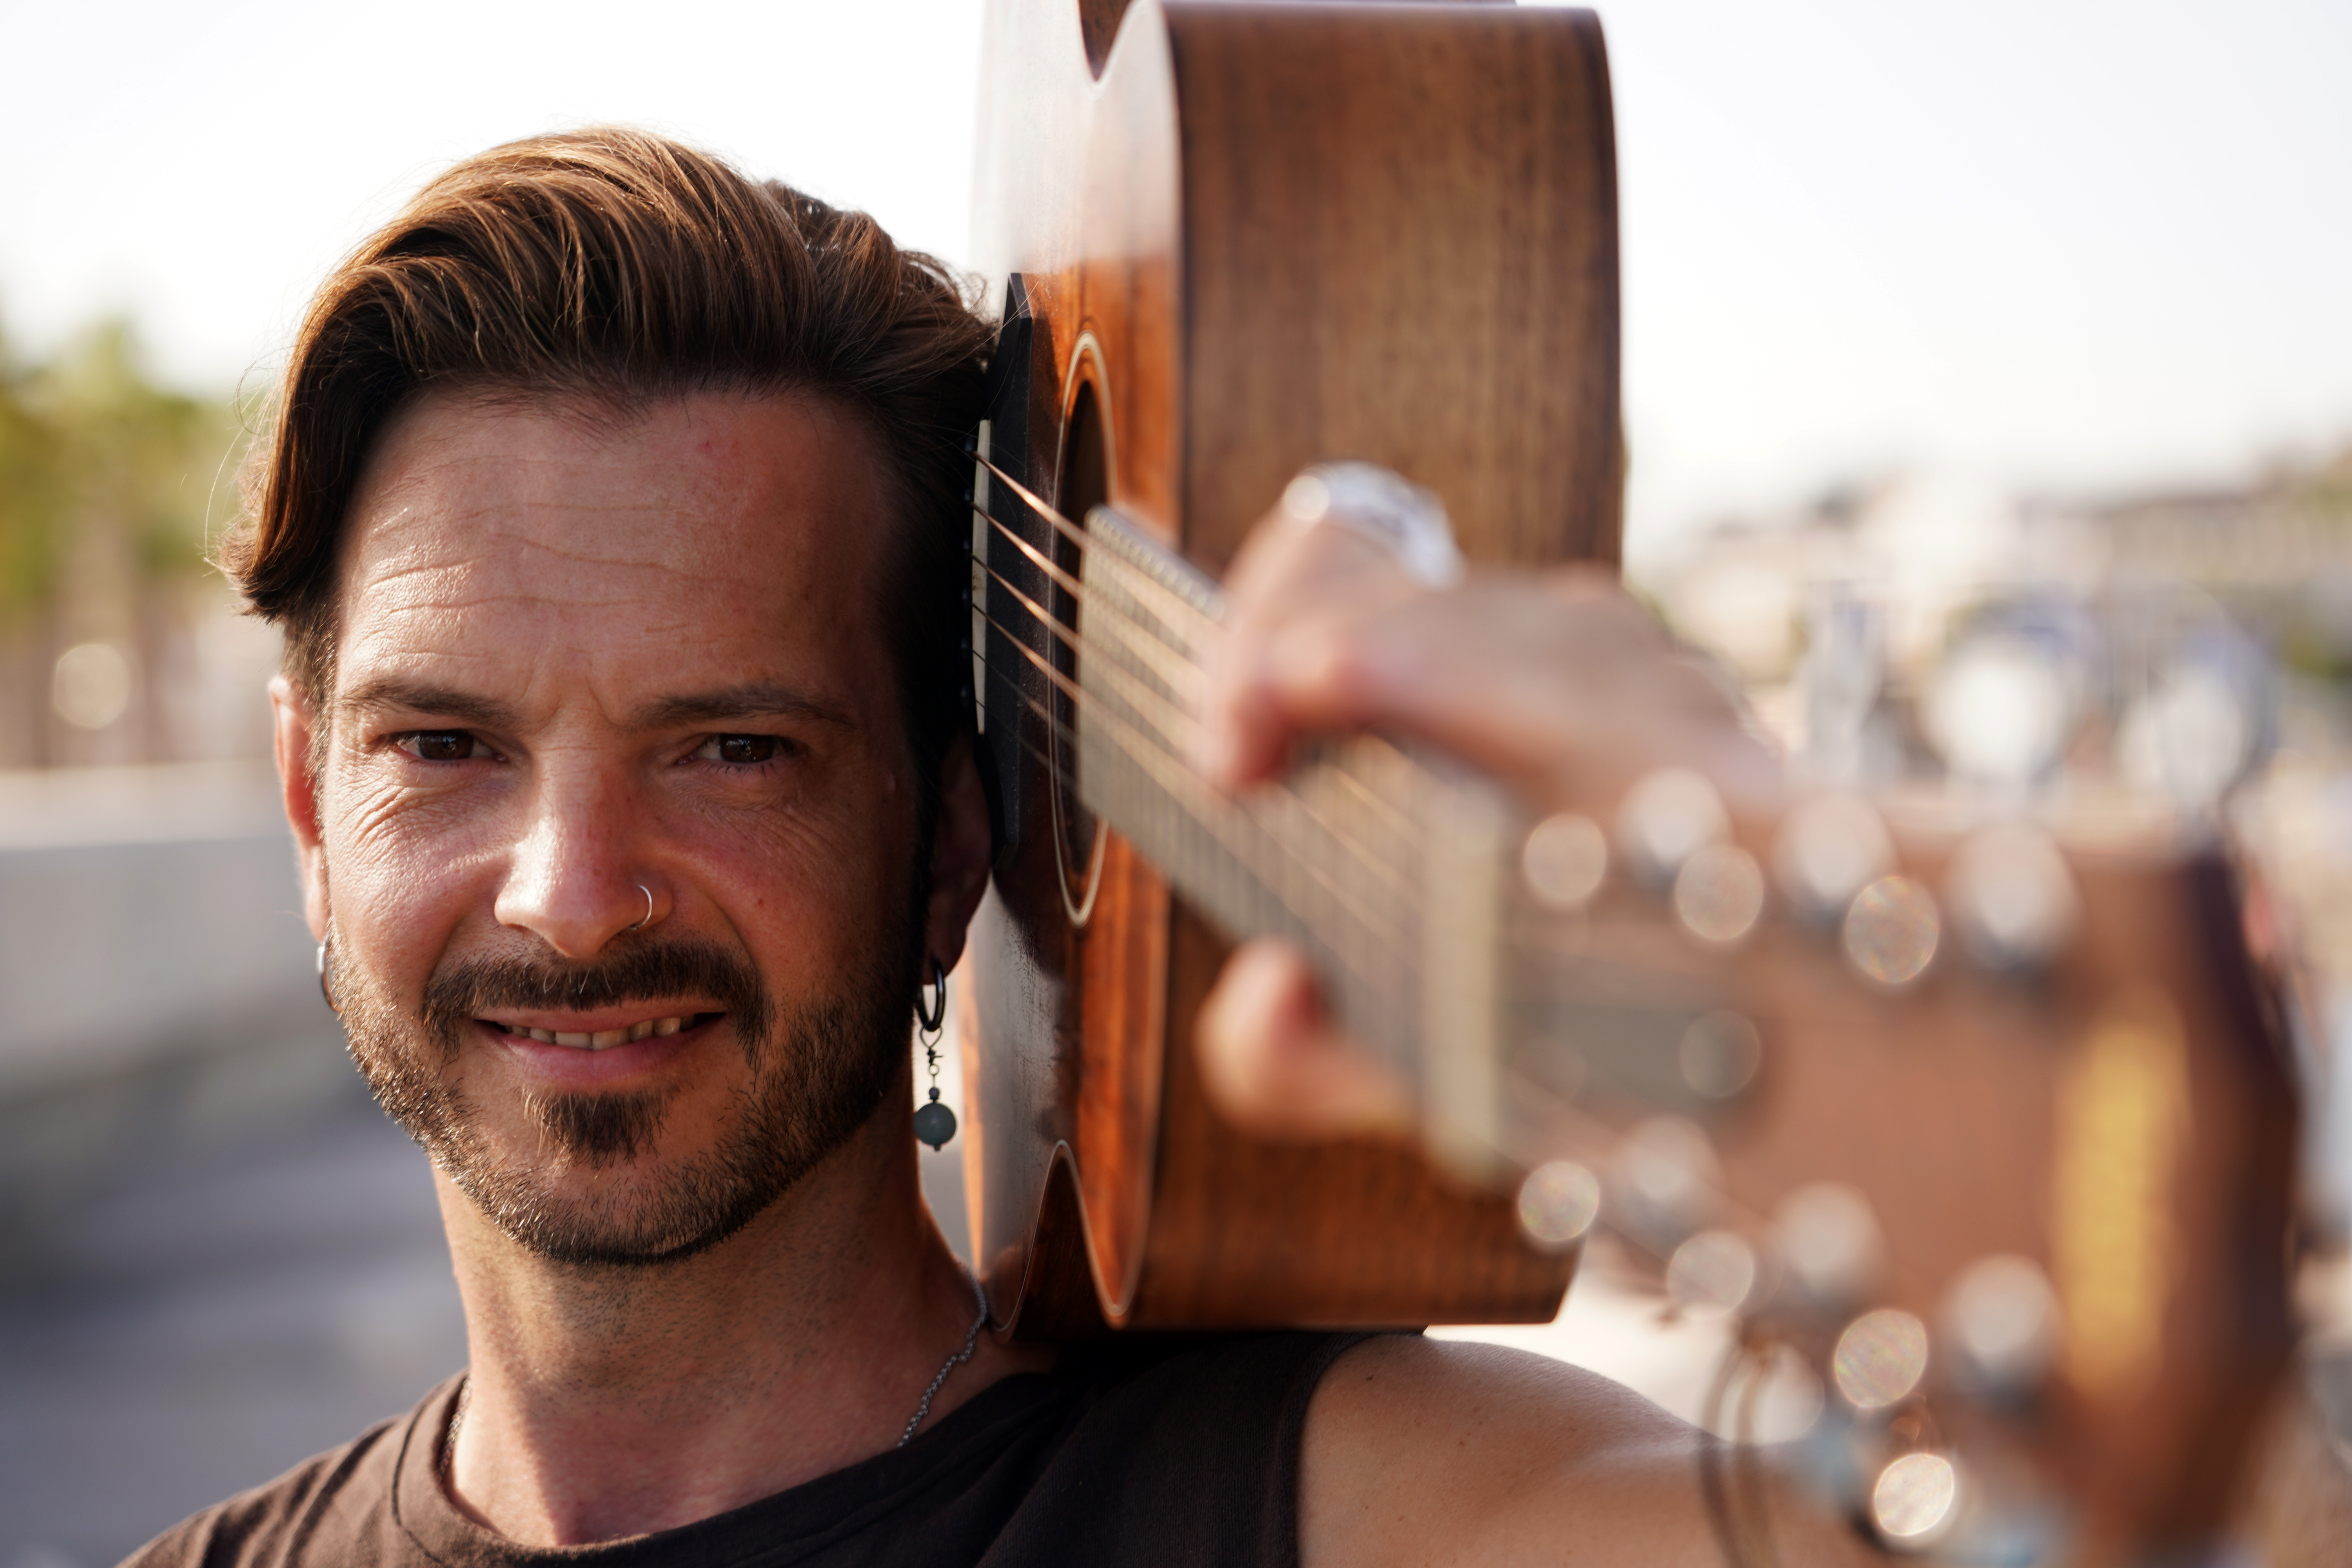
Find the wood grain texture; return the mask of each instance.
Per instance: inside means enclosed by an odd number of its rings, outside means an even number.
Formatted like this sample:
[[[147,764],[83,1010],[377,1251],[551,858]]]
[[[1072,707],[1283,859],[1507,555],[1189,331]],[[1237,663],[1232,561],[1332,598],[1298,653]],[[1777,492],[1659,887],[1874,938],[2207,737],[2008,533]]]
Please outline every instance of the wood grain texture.
[[[1620,479],[1614,160],[1605,57],[1590,15],[1503,6],[994,0],[987,20],[975,245],[994,288],[1019,274],[1034,316],[1029,442],[1014,466],[1066,511],[1084,505],[1089,438],[1068,416],[1092,387],[1108,496],[1129,516],[1214,572],[1299,467],[1339,456],[1387,462],[1445,496],[1468,554],[1494,562],[1617,558]],[[1553,1315],[1574,1263],[1523,1246],[1503,1198],[1457,1190],[1410,1152],[1363,1147],[1307,1150],[1243,1139],[1208,1110],[1191,1064],[1192,1018],[1225,947],[1114,838],[1092,917],[1081,929],[1066,918],[1074,850],[1055,859],[1050,791],[1032,774],[1017,855],[1001,868],[973,932],[971,1181],[977,1237],[1000,1327],[1048,1339],[1096,1328],[1532,1321]],[[1020,753],[1051,751],[1051,730],[1031,721]]]

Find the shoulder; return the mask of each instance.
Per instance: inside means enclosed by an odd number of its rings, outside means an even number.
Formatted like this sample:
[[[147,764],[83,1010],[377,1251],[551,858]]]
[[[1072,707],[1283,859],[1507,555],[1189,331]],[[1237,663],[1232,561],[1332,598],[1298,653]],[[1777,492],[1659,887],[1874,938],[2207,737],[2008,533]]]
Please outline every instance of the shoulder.
[[[275,1479],[200,1511],[161,1535],[127,1559],[121,1568],[289,1568],[303,1563],[368,1563],[389,1561],[383,1550],[395,1537],[390,1500],[399,1453],[415,1416],[379,1422],[352,1442],[306,1460]]]
[[[1475,1343],[1387,1335],[1350,1348],[1324,1377],[1308,1409],[1301,1461],[1299,1547],[1304,1568],[1330,1564],[1559,1563],[1720,1568],[1698,1478],[1698,1433],[1649,1402],[1597,1374],[1524,1352]],[[1881,1561],[1830,1520],[1790,1517],[1788,1526],[1811,1547],[1801,1560],[1826,1565]]]

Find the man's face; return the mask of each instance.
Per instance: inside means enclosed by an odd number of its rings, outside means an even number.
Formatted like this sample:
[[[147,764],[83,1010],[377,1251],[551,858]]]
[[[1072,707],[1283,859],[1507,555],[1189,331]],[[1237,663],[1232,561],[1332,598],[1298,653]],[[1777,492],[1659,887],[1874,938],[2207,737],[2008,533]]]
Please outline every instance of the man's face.
[[[704,394],[622,416],[539,402],[431,395],[391,424],[364,470],[343,548],[334,690],[307,716],[330,730],[314,797],[289,780],[314,916],[330,927],[335,983],[356,1056],[385,1104],[504,1230],[543,1254],[578,1261],[651,1259],[696,1250],[738,1228],[874,1111],[898,1068],[922,940],[915,780],[875,600],[892,520],[870,438],[854,420],[818,400]],[[300,773],[302,704],[281,698],[280,763]]]

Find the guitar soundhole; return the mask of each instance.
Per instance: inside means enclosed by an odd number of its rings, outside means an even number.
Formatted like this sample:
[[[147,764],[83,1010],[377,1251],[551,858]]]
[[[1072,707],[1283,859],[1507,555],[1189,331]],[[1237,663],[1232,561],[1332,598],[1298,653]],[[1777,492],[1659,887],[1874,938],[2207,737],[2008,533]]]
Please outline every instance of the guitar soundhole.
[[[1053,762],[1051,787],[1056,858],[1066,913],[1074,925],[1084,926],[1091,915],[1101,871],[1106,828],[1081,802],[1078,782],[1079,759],[1076,738],[1082,705],[1070,695],[1079,677],[1079,607],[1077,597],[1058,579],[1047,584],[1047,605],[1057,628],[1050,653],[1061,679],[1053,682],[1050,750]],[[1108,500],[1108,463],[1103,427],[1094,385],[1089,380],[1078,388],[1066,428],[1061,477],[1057,490],[1058,510],[1072,521],[1082,524],[1088,511]],[[1053,556],[1061,576],[1076,582],[1084,574],[1083,552],[1077,542],[1057,531],[1053,537]]]

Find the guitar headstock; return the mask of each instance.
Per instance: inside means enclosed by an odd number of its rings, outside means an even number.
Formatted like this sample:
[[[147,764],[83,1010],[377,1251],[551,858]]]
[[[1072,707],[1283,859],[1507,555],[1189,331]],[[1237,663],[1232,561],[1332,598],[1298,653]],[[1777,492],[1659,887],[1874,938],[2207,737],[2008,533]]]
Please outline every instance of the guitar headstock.
[[[1523,1170],[1522,1220],[1539,1241],[1571,1246],[1599,1223],[1676,1303],[1734,1315],[1749,1361],[1793,1356],[1819,1379],[1832,1441],[1810,1446],[1823,1481],[1894,1546],[1999,1552],[2006,1561],[2063,1561],[2081,1549],[2193,1542],[2216,1531],[2230,1507],[2234,1461],[2265,1407],[2293,1341],[2284,1279],[2294,1114],[2273,1016],[2239,937],[2235,876],[2219,845],[2142,801],[2113,801],[2032,819],[1818,794],[1770,824],[1734,823],[1696,775],[1662,773],[1635,787],[1609,830],[1580,816],[1549,818],[1528,835],[1513,944],[1520,1023],[1500,1079],[1499,1144]]]
[[[1541,1244],[1568,1247],[1606,1231],[1612,1254],[1684,1309],[1734,1316],[1740,1352],[1723,1385],[1753,1387],[1768,1364],[1804,1369],[1822,1394],[1822,1422],[1803,1450],[1817,1479],[1888,1547],[2013,1562],[2096,1561],[2207,1543],[2225,1527],[2243,1453],[2274,1392],[2294,1337],[2286,1291],[2296,1113],[2273,987],[2247,957],[2237,871],[2217,807],[2253,752],[2262,718],[2241,693],[2173,680],[2096,740],[2097,762],[2058,788],[2019,787],[2080,733],[2060,723],[2065,651],[1996,618],[1919,706],[1955,765],[1946,779],[1890,792],[1796,785],[1783,801],[1734,811],[1698,773],[1665,768],[1642,778],[1604,813],[1565,812],[1496,837],[1517,850],[1501,992],[1511,1000],[1486,1123],[1434,1135],[1433,1148],[1488,1150],[1519,1173],[1523,1226]],[[2006,738],[1971,729],[1970,703],[2010,722]]]

